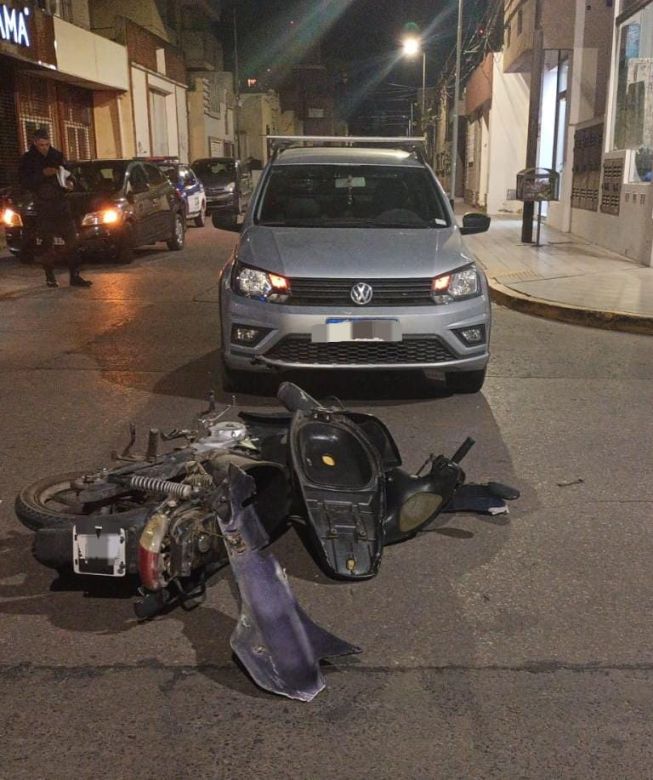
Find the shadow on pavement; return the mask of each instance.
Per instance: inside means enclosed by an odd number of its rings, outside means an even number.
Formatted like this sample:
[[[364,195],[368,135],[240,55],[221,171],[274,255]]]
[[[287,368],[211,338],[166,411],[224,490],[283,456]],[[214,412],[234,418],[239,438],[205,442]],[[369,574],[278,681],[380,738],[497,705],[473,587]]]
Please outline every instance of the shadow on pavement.
[[[421,371],[382,372],[378,371],[356,371],[340,369],[336,371],[292,371],[275,374],[254,375],[246,391],[237,393],[238,400],[245,405],[268,405],[276,402],[276,393],[281,381],[292,381],[317,398],[336,397],[343,401],[364,401],[371,405],[400,404],[408,400],[429,400],[451,396],[442,381],[437,381]],[[229,404],[232,394],[222,390],[222,371],[220,365],[220,351],[216,350],[183,365],[160,378],[152,388],[152,393],[202,399],[206,398],[212,389],[218,400]]]

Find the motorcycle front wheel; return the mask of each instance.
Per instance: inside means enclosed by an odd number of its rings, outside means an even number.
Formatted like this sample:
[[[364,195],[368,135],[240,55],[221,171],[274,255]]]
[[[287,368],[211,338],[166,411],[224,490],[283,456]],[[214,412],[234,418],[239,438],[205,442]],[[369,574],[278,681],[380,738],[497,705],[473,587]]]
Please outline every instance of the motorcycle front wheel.
[[[83,472],[73,472],[45,478],[25,487],[17,496],[15,502],[15,512],[21,523],[31,530],[36,531],[46,528],[71,528],[77,520],[95,515],[104,517],[108,514],[120,513],[127,522],[131,516],[142,515],[143,504],[124,496],[118,497],[114,502],[99,508],[79,501],[73,483],[83,476]]]

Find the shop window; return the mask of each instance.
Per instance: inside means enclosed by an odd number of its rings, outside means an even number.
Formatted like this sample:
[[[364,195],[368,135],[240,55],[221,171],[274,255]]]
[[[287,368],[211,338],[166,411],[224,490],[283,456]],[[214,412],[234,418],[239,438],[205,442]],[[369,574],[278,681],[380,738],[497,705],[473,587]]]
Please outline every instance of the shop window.
[[[40,128],[46,129],[54,146],[59,146],[60,141],[57,130],[58,126],[56,120],[56,104],[55,83],[47,79],[39,79],[23,74],[18,74],[16,78],[17,103],[18,123],[21,149],[25,150],[29,148],[34,131]]]
[[[633,15],[620,25],[617,70],[617,84],[613,134],[613,149],[630,150],[625,172],[626,181],[633,183],[651,181],[653,168],[653,3]]]

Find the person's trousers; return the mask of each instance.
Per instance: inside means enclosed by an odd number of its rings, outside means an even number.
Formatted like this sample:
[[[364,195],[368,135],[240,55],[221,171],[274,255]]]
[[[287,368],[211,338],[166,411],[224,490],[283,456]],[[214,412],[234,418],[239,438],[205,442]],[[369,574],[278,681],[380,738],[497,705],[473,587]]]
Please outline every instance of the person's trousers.
[[[36,236],[41,239],[41,250],[40,261],[46,272],[53,270],[56,262],[60,259],[66,263],[72,276],[77,274],[81,261],[79,253],[79,240],[73,219],[70,215],[65,213],[60,215],[50,215],[38,218],[38,222],[36,230]],[[54,244],[55,235],[64,241],[64,247],[59,247]]]

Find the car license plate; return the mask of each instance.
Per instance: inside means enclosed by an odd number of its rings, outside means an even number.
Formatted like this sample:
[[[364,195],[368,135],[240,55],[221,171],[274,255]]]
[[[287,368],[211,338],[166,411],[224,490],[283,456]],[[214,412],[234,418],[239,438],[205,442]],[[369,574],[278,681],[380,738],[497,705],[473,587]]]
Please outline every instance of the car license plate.
[[[401,341],[402,336],[399,321],[395,319],[375,319],[359,318],[355,319],[329,318],[324,324],[313,327],[311,341],[320,343],[350,341],[388,341],[392,342]]]
[[[53,239],[53,244],[56,245],[60,246],[64,246],[65,244],[64,240],[60,237],[58,236],[54,236]],[[42,239],[38,238],[37,238],[35,242],[37,246],[39,246],[43,244]]]
[[[122,528],[119,533],[107,533],[98,525],[98,532],[90,534],[78,533],[76,527],[73,528],[73,561],[74,571],[78,574],[105,576],[126,576],[126,534]]]

